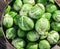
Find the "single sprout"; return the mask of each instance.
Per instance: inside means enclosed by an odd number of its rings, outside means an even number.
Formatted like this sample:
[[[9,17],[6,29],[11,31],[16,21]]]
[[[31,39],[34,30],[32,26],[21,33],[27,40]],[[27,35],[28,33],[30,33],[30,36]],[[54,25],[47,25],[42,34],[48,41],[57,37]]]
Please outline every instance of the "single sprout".
[[[21,37],[25,37],[26,33],[26,32],[20,29],[18,29],[18,36]]]
[[[47,40],[48,40],[50,44],[56,44],[57,43],[59,39],[59,35],[58,32],[57,32],[53,30],[51,31],[50,32],[47,38]]]
[[[52,29],[56,31],[60,31],[60,23],[58,22],[52,22],[51,25]]]
[[[43,4],[38,3],[38,5],[37,3],[34,7],[33,6],[29,12],[29,16],[34,19],[38,19],[41,18],[41,17],[44,13],[45,12],[45,8]]]
[[[54,1],[56,0],[50,0],[48,1],[54,4],[55,2]]]
[[[28,43],[27,47],[25,48],[28,49],[38,49],[38,44],[36,43]]]
[[[40,35],[40,39],[44,39],[47,38],[48,34],[48,32],[42,32],[44,33]]]
[[[27,39],[30,41],[37,41],[39,38],[39,34],[35,31],[31,31],[27,33]]]
[[[19,49],[21,49],[19,48],[24,49],[25,45],[25,41],[22,39],[18,38],[13,40],[12,39],[12,44],[15,48]]]
[[[52,17],[53,17],[54,20],[58,22],[60,22],[60,10],[59,10],[55,11],[55,12]]]
[[[3,18],[3,25],[8,28],[12,27],[13,23],[13,18],[8,14],[6,14]]]
[[[46,11],[52,13],[56,11],[57,9],[56,5],[52,4],[50,4],[46,6]]]
[[[14,28],[10,28],[6,30],[6,35],[7,39],[14,39],[16,36],[16,30]]]
[[[13,11],[9,11],[11,12],[9,13],[13,19],[17,14],[17,13]]]
[[[4,12],[4,14],[6,14],[10,12],[11,8],[11,7],[12,6],[8,5]]]
[[[47,0],[36,0],[37,3],[41,3],[45,5],[47,4]]]
[[[28,4],[35,5],[35,0],[23,0],[24,5],[25,4]]]
[[[39,19],[36,23],[35,28],[37,32],[41,35],[44,35],[45,32],[49,31],[50,27],[50,25],[49,21],[45,18],[43,18]]]
[[[21,16],[20,15],[16,15],[14,18],[14,24],[17,25],[18,25],[18,21]]]
[[[28,16],[28,13],[32,7],[32,5],[28,4],[24,4],[21,9],[20,14],[22,16]]]
[[[34,24],[33,20],[26,16],[23,16],[19,18],[18,23],[19,26],[22,30],[27,31],[32,30],[34,28]]]
[[[13,5],[14,10],[19,11],[21,9],[22,5],[22,1],[20,0],[15,0],[14,4]]]
[[[51,13],[45,13],[41,16],[48,19],[49,21],[51,17]]]
[[[41,40],[39,43],[39,49],[50,49],[51,47],[48,41],[46,40]],[[50,41],[51,41],[51,40],[50,39]]]

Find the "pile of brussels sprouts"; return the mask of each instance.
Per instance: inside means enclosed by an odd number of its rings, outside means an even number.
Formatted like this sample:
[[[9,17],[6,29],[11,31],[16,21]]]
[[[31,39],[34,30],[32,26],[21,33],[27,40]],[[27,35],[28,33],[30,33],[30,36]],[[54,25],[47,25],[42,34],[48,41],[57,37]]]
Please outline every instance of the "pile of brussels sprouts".
[[[4,29],[6,36],[6,37],[10,42],[10,44],[11,42],[13,46],[17,49],[49,49],[53,46],[52,45],[58,44],[57,43],[59,40],[60,26],[60,11],[56,4],[55,4],[54,0],[13,0],[11,4],[10,3],[4,12],[3,23],[2,21]]]

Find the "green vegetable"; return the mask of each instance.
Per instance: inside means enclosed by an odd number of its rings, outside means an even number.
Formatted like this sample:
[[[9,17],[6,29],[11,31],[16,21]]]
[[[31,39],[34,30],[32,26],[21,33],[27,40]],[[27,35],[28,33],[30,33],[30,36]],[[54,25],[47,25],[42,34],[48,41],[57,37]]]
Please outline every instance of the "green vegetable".
[[[53,16],[52,16],[55,21],[60,22],[60,10],[57,10],[57,12],[56,10],[54,14],[53,12]]]
[[[26,32],[20,29],[18,29],[18,36],[21,37],[25,37],[26,33]]]
[[[34,28],[34,24],[33,20],[28,17],[24,16],[23,16],[19,18],[18,23],[19,26],[22,30],[27,31],[32,30]]]
[[[38,49],[38,44],[36,43],[28,43],[27,48],[25,49]]]
[[[48,40],[50,44],[56,44],[57,43],[59,39],[59,35],[57,31],[52,30],[52,32],[51,30],[47,38],[47,40]]]
[[[37,41],[39,38],[39,36],[37,32],[35,31],[31,31],[27,33],[27,39],[30,41]]]
[[[3,36],[2,31],[2,27],[0,27],[0,37],[2,37]]]
[[[14,4],[13,5],[14,10],[19,11],[21,9],[22,5],[22,1],[20,0],[15,0]]]
[[[18,21],[21,16],[20,15],[16,15],[14,18],[14,24],[17,25],[18,25]]]
[[[56,0],[50,0],[48,1],[54,4],[55,2],[54,1]]]
[[[41,16],[48,19],[49,21],[51,17],[51,13],[45,13]]]
[[[13,23],[13,18],[8,14],[6,14],[3,18],[3,25],[8,28],[12,27]]]
[[[10,28],[6,30],[6,35],[7,39],[14,39],[16,36],[16,30],[14,28]]]
[[[35,5],[35,0],[23,0],[24,5],[25,4],[28,4]]]
[[[50,27],[50,23],[49,22],[46,18],[43,18],[39,19],[36,23],[35,28],[37,32],[41,35],[45,33],[47,31],[49,31]]]
[[[11,7],[12,6],[8,5],[4,12],[4,14],[6,14],[10,12],[11,8]]]
[[[56,31],[60,31],[60,23],[56,22],[52,22],[51,25],[52,29]]]
[[[57,9],[56,5],[52,4],[48,4],[46,7],[46,11],[52,13],[56,11]]]
[[[11,12],[9,13],[13,19],[17,14],[17,13],[13,11],[9,11]]]
[[[41,3],[45,5],[47,4],[47,0],[36,0],[37,3]]]
[[[42,17],[42,13],[43,15],[45,11],[45,8],[43,4],[37,3],[39,4],[37,4],[31,8],[31,10],[29,12],[29,16],[34,19],[38,19]]]
[[[32,7],[32,5],[28,4],[24,4],[21,9],[20,14],[22,16],[28,16],[28,13]]]
[[[39,49],[50,49],[51,47],[48,41],[46,40],[41,40],[39,43]],[[51,40],[50,39],[50,41],[51,41]]]
[[[17,38],[18,39],[14,39],[12,42],[12,45],[17,49],[21,49],[19,48],[24,49],[25,45],[25,41],[23,39]]]

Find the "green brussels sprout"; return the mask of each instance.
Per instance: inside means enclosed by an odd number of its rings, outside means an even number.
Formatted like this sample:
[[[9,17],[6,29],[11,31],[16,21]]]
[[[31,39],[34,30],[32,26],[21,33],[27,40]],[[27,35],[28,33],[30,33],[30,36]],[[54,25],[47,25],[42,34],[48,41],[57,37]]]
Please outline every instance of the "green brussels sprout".
[[[27,39],[30,41],[37,41],[39,38],[39,34],[35,31],[31,31],[27,33]]]
[[[51,25],[52,29],[56,31],[60,31],[60,23],[56,22],[52,22]]]
[[[6,14],[3,18],[3,25],[8,28],[12,27],[13,23],[13,18],[8,14]]]
[[[28,4],[35,5],[35,0],[23,0],[24,5],[25,4]]]
[[[25,45],[25,41],[22,39],[18,38],[13,40],[12,41],[12,45],[17,49],[21,49],[19,48],[24,49]]]
[[[20,15],[23,16],[28,16],[28,12],[31,10],[32,6],[33,5],[28,4],[24,4],[22,7],[21,12],[20,10]]]
[[[6,30],[6,35],[7,39],[14,39],[16,36],[16,30],[14,28],[10,28]]]
[[[38,44],[36,43],[28,43],[27,47],[25,48],[28,49],[38,49]]]
[[[59,39],[59,35],[58,32],[57,32],[53,30],[51,31],[50,32],[47,38],[47,40],[48,40],[50,44],[56,44],[57,43]]]
[[[26,33],[26,32],[20,29],[18,29],[18,36],[21,37],[25,37]]]
[[[11,8],[11,7],[12,6],[8,5],[4,12],[4,14],[6,14],[10,12]]]
[[[46,11],[52,13],[56,11],[57,9],[56,5],[52,4],[50,4],[46,6]]]
[[[18,25],[18,21],[20,17],[20,15],[16,15],[14,18],[14,24],[17,25]]]
[[[13,11],[9,11],[11,12],[9,13],[13,19],[17,14],[17,13]]]
[[[59,10],[55,11],[55,12],[52,17],[53,17],[54,20],[58,22],[60,22],[60,10]]]
[[[20,0],[15,0],[14,4],[13,5],[14,10],[19,11],[21,9],[22,5],[22,1]]]
[[[24,16],[23,16],[19,18],[18,23],[19,26],[22,30],[27,31],[32,30],[34,28],[34,24],[33,20],[28,17]]]
[[[39,49],[50,49],[51,46],[50,45],[48,41],[46,40],[41,40],[39,43]],[[51,40],[50,39],[50,41],[51,41]]]
[[[55,2],[54,1],[56,0],[50,0],[48,1],[54,4]]]
[[[47,18],[49,21],[51,17],[51,13],[45,13],[41,16]]]
[[[47,38],[48,34],[48,32],[44,32],[42,33],[44,34],[40,35],[40,39],[44,39]]]
[[[34,19],[38,19],[41,18],[42,14],[44,14],[45,10],[45,8],[43,4],[38,3],[38,5],[37,3],[34,7],[33,6],[29,12],[29,16]]]
[[[47,4],[47,0],[36,0],[37,3],[41,3],[45,5]]]
[[[39,19],[36,23],[35,28],[37,32],[41,35],[45,33],[47,31],[49,31],[50,27],[50,23],[49,22],[46,18],[43,18]]]

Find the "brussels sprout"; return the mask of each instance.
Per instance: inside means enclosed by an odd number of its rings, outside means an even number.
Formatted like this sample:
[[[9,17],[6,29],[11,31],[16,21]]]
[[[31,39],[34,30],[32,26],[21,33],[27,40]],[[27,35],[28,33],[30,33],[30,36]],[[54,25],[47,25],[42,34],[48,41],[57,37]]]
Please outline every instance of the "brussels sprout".
[[[60,31],[60,23],[56,22],[52,22],[51,25],[52,29],[56,31]]]
[[[10,12],[11,8],[11,7],[12,6],[8,5],[4,12],[4,14],[6,14]]]
[[[17,38],[18,39],[14,39],[12,42],[12,44],[15,48],[20,49],[20,48],[23,49],[24,46],[25,48],[25,41],[23,39]]]
[[[34,28],[34,24],[33,20],[28,17],[24,16],[23,16],[19,18],[18,23],[19,26],[22,30],[27,31],[32,30]]]
[[[39,38],[39,36],[37,32],[35,31],[31,31],[27,33],[27,39],[30,41],[37,41]]]
[[[24,5],[25,4],[28,4],[35,5],[35,0],[23,0]]]
[[[58,22],[60,22],[60,10],[59,10],[55,11],[55,12],[52,17],[53,17],[54,20]]]
[[[25,49],[38,49],[38,44],[36,43],[28,43],[27,48]]]
[[[48,1],[54,4],[54,1],[56,0],[50,0]]]
[[[18,29],[18,36],[21,37],[25,37],[26,33],[26,32],[20,29]]]
[[[15,0],[14,4],[13,5],[14,10],[19,11],[21,9],[22,5],[22,1],[20,0]]]
[[[13,23],[13,18],[8,14],[6,14],[3,19],[3,25],[8,28],[12,27]]]
[[[17,14],[17,13],[13,11],[9,11],[11,12],[9,13],[13,19]]]
[[[7,39],[14,39],[16,36],[16,30],[14,28],[10,28],[6,30],[6,35]]]
[[[50,44],[56,44],[57,43],[59,39],[59,35],[58,32],[57,32],[53,30],[51,31],[50,32],[47,38],[47,40],[48,40]]]
[[[36,0],[37,3],[41,3],[45,5],[47,4],[47,0]]]
[[[18,25],[18,21],[20,17],[21,16],[17,15],[14,17],[14,24],[17,25]]]
[[[46,6],[46,11],[52,13],[56,11],[57,9],[56,5],[52,4],[50,4]]]
[[[41,35],[43,34],[50,29],[50,25],[49,21],[45,18],[43,18],[39,19],[36,23],[35,28],[37,32]]]
[[[20,10],[20,15],[23,16],[28,16],[28,13],[29,11],[32,7],[32,5],[28,4],[24,4],[22,7],[21,12]]]
[[[33,6],[29,12],[29,16],[34,19],[38,19],[41,18],[42,14],[44,14],[45,10],[45,8],[43,4],[38,4],[40,3],[36,4],[34,7]]]
[[[51,46],[50,45],[48,41],[46,40],[41,40],[39,43],[39,49],[50,49]],[[51,41],[51,40],[50,39],[50,41]]]
[[[40,35],[40,39],[44,39],[47,38],[48,34],[48,32],[42,32],[45,34]]]
[[[51,13],[45,13],[41,16],[47,18],[49,21],[51,17]]]

